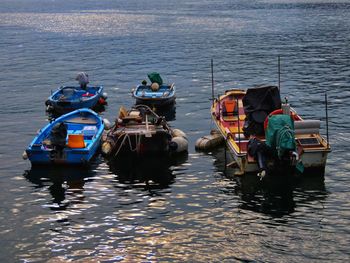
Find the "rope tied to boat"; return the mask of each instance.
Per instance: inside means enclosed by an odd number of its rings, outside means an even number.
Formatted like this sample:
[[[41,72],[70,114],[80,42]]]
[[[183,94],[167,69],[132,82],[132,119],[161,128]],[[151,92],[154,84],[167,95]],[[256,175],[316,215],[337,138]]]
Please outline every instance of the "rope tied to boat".
[[[128,142],[129,148],[131,152],[139,151],[139,146],[141,142],[141,139],[142,135],[138,136],[136,133],[135,137],[135,141],[136,145],[134,149],[132,146],[131,139],[129,135],[130,134],[124,133],[120,135],[116,142],[116,145],[122,136],[123,138],[123,139],[118,148],[118,149],[114,155],[115,158],[118,155],[126,140],[128,140]]]

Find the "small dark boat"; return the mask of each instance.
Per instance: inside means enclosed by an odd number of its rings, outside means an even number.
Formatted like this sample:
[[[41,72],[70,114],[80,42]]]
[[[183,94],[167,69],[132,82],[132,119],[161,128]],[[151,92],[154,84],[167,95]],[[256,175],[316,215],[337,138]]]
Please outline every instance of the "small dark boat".
[[[142,85],[138,85],[137,87],[132,90],[132,95],[136,100],[136,104],[147,105],[156,108],[171,106],[175,104],[176,95],[176,91],[175,84],[164,84],[161,78],[158,73],[154,72],[154,73],[147,74],[152,83],[148,85],[146,81],[143,81]]]
[[[52,112],[58,114],[63,114],[79,109],[84,108],[88,108],[92,109],[99,104],[102,105],[106,104],[106,97],[103,93],[103,86],[89,86],[85,88],[82,88],[78,86],[63,86],[57,90],[49,97],[45,103],[47,112]]]
[[[79,83],[80,86],[65,86],[61,87],[50,96],[45,103],[46,107],[46,111],[54,118],[61,115],[78,109],[85,108],[95,109],[97,110],[106,104],[107,95],[103,91],[103,86],[88,86],[89,80],[88,74],[84,72],[80,72],[76,77],[76,79]]]
[[[100,116],[90,109],[80,109],[63,115],[47,125],[43,128],[26,149],[23,157],[29,159],[33,165],[38,164],[65,164],[84,165],[89,163],[98,150],[101,144],[101,139],[104,128],[104,123]]]
[[[187,150],[188,143],[187,142],[186,135],[181,131],[177,129],[171,129],[166,121],[164,117],[159,116],[146,105],[137,105],[128,111],[123,107],[120,108],[118,117],[116,120],[114,125],[103,138],[102,152],[104,153],[107,158],[116,157],[119,155],[146,156],[161,155],[168,155],[172,153],[188,151]]]

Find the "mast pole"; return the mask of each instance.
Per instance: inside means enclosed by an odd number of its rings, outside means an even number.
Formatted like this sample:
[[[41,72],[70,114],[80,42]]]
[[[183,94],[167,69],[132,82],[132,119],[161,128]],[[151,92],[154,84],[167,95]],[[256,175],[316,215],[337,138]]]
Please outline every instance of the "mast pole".
[[[239,101],[237,96],[237,111],[238,125],[238,129],[237,133],[238,135],[239,149],[239,153],[241,153],[241,140],[240,125],[240,120],[239,105]]]
[[[278,56],[278,88],[280,92],[280,80],[281,82],[280,75],[280,56]]]
[[[325,93],[325,102],[326,118],[326,128],[327,144],[327,148],[329,148],[329,132],[328,117],[328,103],[327,90]]]
[[[213,59],[211,59],[211,73],[212,87],[212,103],[214,103],[214,80],[213,65]]]

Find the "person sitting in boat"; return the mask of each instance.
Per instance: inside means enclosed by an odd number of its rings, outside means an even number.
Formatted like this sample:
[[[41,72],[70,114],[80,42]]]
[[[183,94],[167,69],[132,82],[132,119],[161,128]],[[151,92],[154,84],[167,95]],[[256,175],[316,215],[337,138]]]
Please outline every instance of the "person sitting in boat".
[[[88,74],[84,72],[79,72],[81,73],[78,73],[75,79],[79,82],[80,86],[81,89],[86,90],[87,88],[87,84],[89,83],[89,79]]]
[[[236,100],[235,100],[233,95],[229,95],[227,99],[223,101],[222,108],[222,115],[225,116],[233,116],[237,114]]]
[[[147,86],[147,82],[148,81],[144,80],[140,83],[144,86]]]

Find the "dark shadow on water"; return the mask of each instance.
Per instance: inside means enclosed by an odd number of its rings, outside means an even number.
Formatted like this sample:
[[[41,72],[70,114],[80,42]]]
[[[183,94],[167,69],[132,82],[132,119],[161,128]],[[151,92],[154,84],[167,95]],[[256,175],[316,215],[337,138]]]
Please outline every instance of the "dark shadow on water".
[[[164,116],[166,121],[172,121],[176,119],[176,108],[175,104],[167,106],[160,108],[156,108],[156,110],[155,112],[160,116]]]
[[[49,121],[51,121],[63,115],[63,113],[59,113],[55,111],[46,111],[46,114]],[[106,110],[106,106],[108,105],[106,101],[106,104],[97,104],[92,108],[91,109],[97,113],[99,114],[105,111]]]
[[[157,115],[162,116],[164,117],[166,121],[172,121],[176,119],[176,105],[175,103],[173,104],[166,105],[160,106],[148,105]]]
[[[327,198],[328,194],[325,187],[323,173],[319,176],[309,176],[305,174],[301,176],[284,174],[285,173],[266,177],[262,181],[255,173],[247,174],[240,176],[234,176],[234,169],[229,168],[225,168],[224,147],[215,150],[212,153],[215,158],[214,164],[218,172],[236,183],[232,187],[220,189],[225,193],[229,195],[236,195],[240,197],[241,201],[239,207],[243,209],[270,215],[274,217],[281,217],[293,213],[298,205],[309,204],[315,201],[321,201]]]
[[[144,184],[144,186],[147,190],[168,188],[174,182],[175,178],[171,169],[171,166],[175,165],[179,165],[187,160],[188,156],[187,153],[171,158],[167,156],[137,156],[133,154],[120,156],[120,157],[108,160],[108,162],[111,172],[115,174],[118,182],[131,185]]]
[[[74,167],[46,166],[33,166],[30,170],[26,170],[23,175],[29,182],[33,183],[35,188],[40,188],[47,187],[52,197],[50,204],[50,209],[55,210],[64,210],[71,204],[66,201],[67,194],[79,196],[80,197],[75,199],[75,202],[82,202],[84,198],[83,191],[84,193],[84,185],[86,181],[90,178],[94,176],[94,172],[87,168]]]

